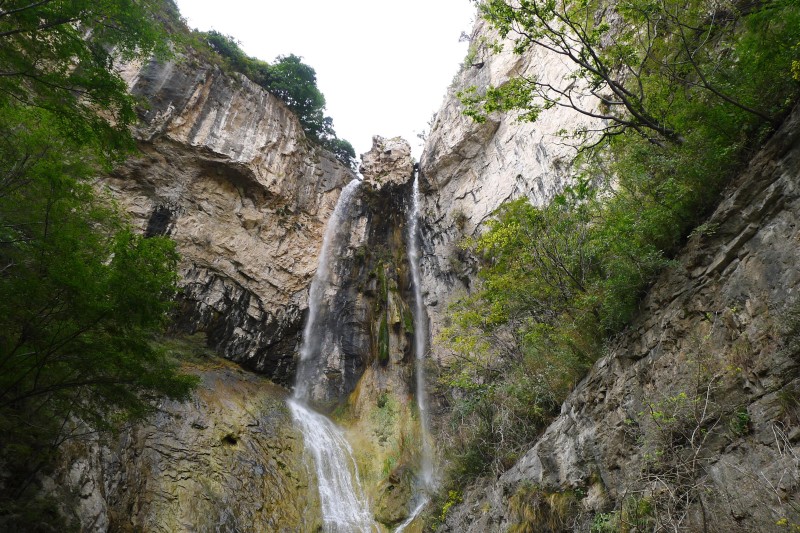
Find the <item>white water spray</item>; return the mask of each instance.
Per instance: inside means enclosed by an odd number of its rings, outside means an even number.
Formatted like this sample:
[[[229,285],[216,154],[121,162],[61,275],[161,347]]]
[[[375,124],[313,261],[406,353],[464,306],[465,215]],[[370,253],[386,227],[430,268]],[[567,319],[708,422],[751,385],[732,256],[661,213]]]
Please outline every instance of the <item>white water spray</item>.
[[[330,284],[330,268],[334,253],[339,249],[346,234],[342,229],[342,220],[360,183],[359,179],[353,180],[343,189],[336,206],[328,222],[324,236],[317,269],[309,290],[309,314],[303,333],[293,399],[288,402],[293,418],[303,434],[305,450],[313,461],[317,479],[323,520],[323,530],[327,533],[371,532],[376,530],[358,473],[352,450],[341,429],[326,417],[313,411],[305,404],[308,399],[315,362],[318,358],[325,332],[318,320],[326,290]]]
[[[394,531],[394,533],[400,533],[413,522],[429,502],[429,498],[425,497],[417,505],[405,521],[402,522]]]
[[[327,418],[293,399],[288,402],[293,417],[303,433],[306,451],[312,456],[316,471],[325,532],[331,533],[371,532],[375,530],[374,524],[364,492],[360,482],[353,453],[340,428]]]
[[[429,432],[429,419],[427,397],[425,390],[425,358],[427,334],[427,323],[421,285],[419,234],[419,184],[418,175],[416,175],[413,184],[412,209],[409,214],[409,227],[408,246],[415,301],[414,326],[416,364],[416,378],[417,400],[420,417],[422,447],[421,452],[421,476],[425,491],[431,491],[435,485],[435,476],[432,451]]]
[[[330,282],[330,265],[333,253],[342,239],[341,230],[343,216],[347,211],[353,197],[360,184],[360,180],[354,179],[343,189],[332,214],[327,224],[318,261],[318,266],[310,287],[308,304],[309,308],[308,318],[303,332],[300,350],[300,358],[295,381],[294,398],[302,400],[308,400],[310,383],[313,375],[313,365],[310,361],[318,357],[324,333],[317,322],[326,289]]]

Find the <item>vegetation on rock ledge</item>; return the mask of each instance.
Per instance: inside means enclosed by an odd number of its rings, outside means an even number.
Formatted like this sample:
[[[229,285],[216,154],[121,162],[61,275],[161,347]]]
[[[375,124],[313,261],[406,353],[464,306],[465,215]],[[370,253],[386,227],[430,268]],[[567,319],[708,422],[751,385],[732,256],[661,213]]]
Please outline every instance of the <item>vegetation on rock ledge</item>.
[[[212,30],[208,32],[195,32],[198,38],[226,61],[229,67],[241,73],[283,101],[296,114],[307,136],[331,152],[343,163],[349,167],[355,169],[355,151],[348,141],[338,138],[333,127],[333,118],[324,115],[326,102],[324,96],[316,86],[316,70],[302,62],[302,58],[295,55],[279,56],[273,64],[246,55],[239,47],[235,39]]]
[[[513,37],[517,54],[542,45],[573,62],[576,71],[560,88],[540,79],[519,77],[483,92],[473,88],[461,94],[466,113],[480,121],[494,112],[515,112],[520,120],[535,120],[543,110],[561,105],[575,109],[585,94],[600,98],[598,109],[577,109],[605,120],[598,129],[564,133],[578,142],[580,177],[549,205],[536,208],[523,199],[504,205],[482,235],[463,244],[481,263],[477,288],[453,307],[450,326],[439,340],[455,351],[455,357],[440,378],[440,391],[450,404],[452,412],[444,446],[450,456],[447,485],[463,487],[464,480],[504,470],[514,462],[555,414],[566,395],[603,351],[604,342],[629,324],[644,291],[714,204],[723,186],[745,163],[796,101],[800,87],[792,75],[800,41],[800,8],[796,2],[775,0],[740,8],[739,4],[686,0],[651,3],[633,0],[607,6],[591,2],[488,1],[479,4],[484,17],[504,36]]]

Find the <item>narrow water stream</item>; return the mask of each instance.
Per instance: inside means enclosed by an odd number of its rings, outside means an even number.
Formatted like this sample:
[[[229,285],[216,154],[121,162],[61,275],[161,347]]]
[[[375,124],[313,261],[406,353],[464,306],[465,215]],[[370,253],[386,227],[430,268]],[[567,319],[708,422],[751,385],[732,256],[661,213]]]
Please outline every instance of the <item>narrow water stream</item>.
[[[421,452],[421,477],[425,492],[429,492],[435,487],[435,477],[434,464],[429,432],[429,417],[426,391],[425,368],[425,362],[427,334],[427,320],[421,286],[419,234],[419,179],[417,174],[414,179],[413,185],[412,206],[409,216],[408,255],[409,255],[415,301],[414,318],[414,330],[416,365],[416,395],[420,419],[422,447]]]
[[[360,180],[354,179],[343,189],[332,214],[326,226],[316,271],[309,290],[309,307],[308,318],[303,331],[300,350],[300,358],[295,381],[294,398],[305,401],[309,399],[313,376],[314,362],[320,355],[321,344],[325,332],[318,319],[320,311],[324,303],[325,293],[330,284],[331,263],[340,249],[343,239],[350,238],[347,233],[341,231],[343,217],[347,214],[353,197],[361,184]]]
[[[324,320],[319,320],[324,307],[336,295],[331,280],[331,273],[339,256],[349,237],[346,221],[353,198],[360,184],[360,180],[354,180],[343,189],[325,231],[317,269],[309,290],[309,312],[302,339],[294,393],[288,404],[294,420],[303,435],[310,470],[314,472],[317,480],[323,520],[323,530],[328,533],[371,532],[379,530],[372,516],[368,499],[361,484],[352,450],[341,429],[326,417],[312,410],[308,405],[314,386],[315,370],[327,331]],[[427,319],[421,290],[419,232],[419,183],[415,176],[411,208],[408,213],[408,252],[414,292],[414,345],[416,368],[416,393],[421,432],[420,469],[420,482],[411,514],[395,531],[403,531],[424,508],[435,485],[435,472],[428,425],[429,421],[427,398],[425,392],[425,363],[427,332]]]

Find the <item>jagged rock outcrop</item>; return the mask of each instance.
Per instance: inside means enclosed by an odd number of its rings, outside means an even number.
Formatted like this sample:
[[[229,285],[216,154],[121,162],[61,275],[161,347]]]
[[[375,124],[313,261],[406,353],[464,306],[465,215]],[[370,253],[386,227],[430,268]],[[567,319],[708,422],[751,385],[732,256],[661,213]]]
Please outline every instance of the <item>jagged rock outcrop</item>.
[[[535,123],[519,123],[513,115],[491,114],[481,125],[465,115],[457,93],[471,86],[483,90],[489,86],[501,86],[514,76],[522,75],[558,82],[571,72],[562,58],[543,49],[533,49],[524,55],[514,54],[512,41],[500,41],[498,34],[480,18],[472,31],[469,55],[450,87],[428,135],[420,162],[421,188],[424,195],[422,208],[424,257],[422,266],[423,284],[432,324],[431,337],[436,338],[452,297],[470,284],[472,266],[457,244],[466,236],[473,235],[503,202],[526,195],[536,205],[543,205],[562,190],[571,177],[571,163],[577,152],[561,132],[569,134],[592,125],[592,120],[567,108],[557,107],[543,111]],[[496,54],[490,44],[497,41],[503,43],[503,50]],[[447,354],[440,348],[432,353],[438,359]],[[590,109],[592,102],[583,102]]]
[[[140,111],[141,123],[136,132],[141,153],[100,182],[131,215],[133,223],[149,234],[167,234],[177,243],[181,258],[181,305],[175,328],[186,333],[206,332],[209,344],[224,356],[267,375],[278,383],[291,384],[302,318],[307,304],[307,289],[316,267],[324,227],[343,185],[356,176],[331,154],[308,142],[296,117],[281,101],[241,75],[228,74],[199,57],[188,56],[169,61],[122,65],[122,73],[133,93],[148,102]]]
[[[315,483],[304,466],[302,437],[293,426],[285,403],[286,391],[261,378],[227,363],[206,363],[193,371],[203,380],[190,401],[183,403],[169,401],[161,403],[158,413],[144,423],[125,431],[111,442],[77,440],[64,446],[63,455],[64,468],[59,468],[45,484],[47,490],[58,497],[73,514],[73,522],[80,525],[82,531],[158,531],[169,532],[207,530],[230,531],[312,531],[319,526],[318,504],[308,497],[314,493],[307,488]]]
[[[411,155],[410,144],[405,140],[398,137],[387,139],[380,136],[374,136],[372,149],[361,156],[362,162],[359,169],[365,182],[375,188],[380,188],[388,184],[395,185],[401,185],[407,183],[414,172],[414,165]]]
[[[504,531],[520,519],[520,501],[537,508],[541,516],[554,516],[555,509],[541,504],[554,494],[573,501],[572,510],[560,517],[563,530],[584,531],[606,524],[609,530],[624,522],[638,530],[653,530],[656,523],[670,530],[723,532],[784,531],[800,525],[800,353],[797,292],[800,287],[800,225],[800,111],[799,107],[729,188],[719,207],[650,291],[638,317],[564,403],[560,414],[526,455],[492,485],[468,492],[464,503],[451,510],[446,531]],[[516,494],[516,511],[508,503]],[[539,499],[528,497],[535,486]]]
[[[320,330],[326,332],[312,366],[314,375],[303,376],[311,384],[310,397],[317,401],[330,404],[344,400],[353,391],[366,368],[375,363],[382,365],[408,363],[413,339],[413,326],[409,331],[411,294],[407,252],[407,214],[414,169],[407,141],[397,138],[388,140],[375,136],[372,150],[362,156],[363,161],[364,183],[355,192],[335,231],[331,262],[327,266],[330,272],[330,279],[318,321]]]

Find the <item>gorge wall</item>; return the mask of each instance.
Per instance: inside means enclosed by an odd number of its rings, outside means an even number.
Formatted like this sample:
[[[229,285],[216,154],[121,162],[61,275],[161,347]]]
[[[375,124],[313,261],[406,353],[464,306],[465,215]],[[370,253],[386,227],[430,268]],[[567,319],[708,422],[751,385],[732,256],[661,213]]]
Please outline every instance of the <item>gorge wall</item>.
[[[171,61],[124,65],[121,70],[133,93],[144,98],[136,134],[141,152],[98,183],[143,233],[167,235],[176,242],[181,257],[179,302],[172,330],[182,354],[187,337],[205,356],[186,365],[203,380],[189,403],[166,402],[158,406],[159,413],[145,423],[124,431],[118,440],[79,442],[65,451],[61,467],[44,479],[48,490],[64,503],[72,522],[87,531],[192,530],[201,525],[228,531],[312,531],[321,527],[317,482],[304,457],[302,437],[293,426],[285,401],[288,390],[214,360],[202,346],[287,388],[294,383],[302,327],[308,307],[308,288],[317,266],[325,229],[344,186],[355,178],[355,173],[306,138],[297,119],[283,103],[242,76],[227,73],[195,56],[180,56]],[[415,421],[412,292],[407,253],[407,212],[415,172],[408,142],[375,137],[373,150],[362,158],[364,179],[337,231],[346,237],[336,253],[321,319],[328,333],[311,377],[314,404],[343,425],[355,447],[363,482],[374,497],[376,520],[390,527],[401,523],[411,510],[420,435]]]
[[[181,298],[175,329],[186,333],[205,332],[209,343],[222,355],[266,375],[279,384],[291,385],[308,285],[316,266],[325,224],[344,185],[356,176],[329,153],[308,141],[298,120],[281,101],[241,75],[229,74],[199,58],[181,56],[170,61],[123,65],[122,73],[133,93],[147,102],[140,112],[141,123],[136,132],[141,153],[101,182],[131,216],[134,224],[147,234],[167,234],[176,242],[180,256]]]
[[[791,320],[798,283],[798,169],[800,165],[800,117],[796,112],[729,190],[708,225],[716,231],[696,236],[645,299],[640,315],[565,402],[560,416],[507,474],[465,491],[463,503],[453,506],[443,528],[450,531],[504,531],[519,524],[521,512],[536,512],[550,520],[546,529],[584,531],[648,490],[691,531],[776,531],[800,524],[800,448],[796,324]],[[137,132],[141,154],[99,181],[145,234],[169,234],[181,252],[181,295],[174,330],[287,388],[293,383],[309,285],[316,268],[324,231],[342,189],[356,174],[304,137],[300,124],[284,104],[248,80],[193,57],[123,66],[131,91],[147,100]],[[224,530],[314,531],[321,527],[313,475],[303,464],[302,444],[284,403],[288,391],[228,364],[209,359],[189,364],[203,381],[190,403],[163,403],[157,416],[109,442],[81,444],[67,450],[67,466],[48,477],[51,487],[73,487],[64,500],[76,510],[83,530],[191,530],[201,521]],[[415,403],[413,295],[407,248],[407,219],[414,169],[405,142],[377,137],[361,166],[365,178],[340,229],[347,238],[336,258],[322,320],[331,326],[312,378],[311,398],[343,426],[353,446],[380,527],[393,528],[407,518],[419,464],[420,434]],[[591,126],[583,117],[560,109],[545,110],[536,123],[517,123],[512,116],[492,115],[481,125],[462,115],[456,92],[471,85],[499,85],[518,73],[558,78],[568,73],[564,64],[549,54],[489,53],[495,34],[480,21],[473,30],[471,51],[434,121],[420,163],[423,290],[433,340],[446,321],[448,303],[471,287],[476,270],[457,243],[476,233],[504,201],[524,196],[541,206],[569,184],[574,151],[556,133]],[[676,421],[704,436],[687,446],[652,415],[669,407]],[[672,482],[685,474],[686,453],[692,454],[691,486],[701,496],[682,508],[669,499],[683,490]],[[432,342],[428,359],[446,364],[448,348]],[[563,502],[567,512],[559,514],[554,501]]]
[[[558,530],[586,531],[608,519],[610,530],[625,517],[628,526],[654,530],[658,516],[659,527],[688,531],[784,531],[800,523],[800,442],[797,290],[800,283],[798,247],[800,204],[800,107],[729,187],[707,225],[715,231],[694,236],[673,264],[658,280],[642,304],[640,315],[563,404],[560,415],[516,465],[489,486],[473,489],[450,517],[445,531],[505,531],[522,520],[520,505],[535,508]],[[565,512],[554,509],[554,500],[568,506]],[[632,510],[647,498],[647,509]],[[616,508],[616,514],[601,515]]]
[[[506,201],[526,196],[535,205],[542,205],[564,189],[572,174],[571,164],[577,153],[576,148],[559,133],[592,127],[592,120],[568,108],[557,107],[543,111],[535,123],[518,121],[513,114],[492,113],[481,125],[465,115],[457,93],[473,86],[480,88],[504,85],[511,77],[521,75],[538,77],[544,80],[558,80],[571,72],[564,60],[552,53],[536,49],[525,55],[513,54],[513,42],[501,39],[485,21],[479,19],[470,35],[470,52],[456,75],[432,124],[421,157],[422,212],[424,216],[423,244],[425,248],[422,269],[426,302],[431,319],[431,337],[435,339],[441,327],[450,301],[470,286],[474,266],[457,245],[465,237],[475,235],[498,207]],[[439,360],[446,356],[447,350],[441,346],[432,355]],[[503,44],[502,52],[494,52],[493,43]]]
[[[497,479],[483,480],[463,493],[463,501],[450,507],[442,531],[786,531],[800,524],[800,427],[798,421],[797,297],[798,183],[800,164],[800,113],[798,108],[724,194],[720,206],[692,239],[647,295],[632,326],[608,347],[608,351],[564,403],[560,415],[514,466]],[[457,92],[469,86],[501,85],[511,75],[561,76],[566,68],[555,57],[536,52],[520,57],[507,50],[496,55],[481,52],[482,43],[497,37],[479,21],[471,38],[476,51],[456,78],[429,134],[420,166],[426,190],[424,283],[434,337],[446,319],[447,304],[471,287],[473,268],[456,245],[459,240],[480,231],[480,226],[503,201],[527,195],[536,206],[546,202],[569,182],[572,150],[554,135],[560,130],[572,131],[586,125],[580,118],[558,109],[546,110],[535,124],[518,124],[510,117],[490,116],[483,125],[461,115]],[[446,364],[449,350],[435,341],[432,356]]]

